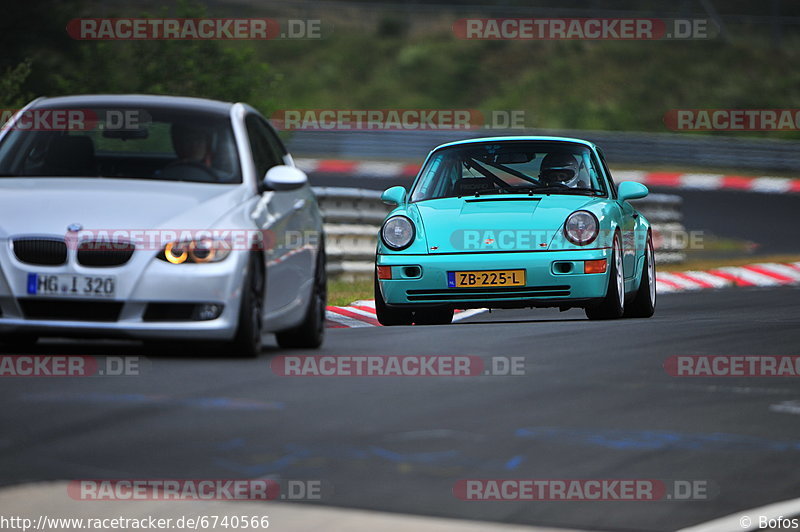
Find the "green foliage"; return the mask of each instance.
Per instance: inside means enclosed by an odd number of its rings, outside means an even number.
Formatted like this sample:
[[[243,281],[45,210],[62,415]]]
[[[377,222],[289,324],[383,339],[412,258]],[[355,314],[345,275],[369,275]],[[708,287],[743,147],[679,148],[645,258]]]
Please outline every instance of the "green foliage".
[[[777,50],[758,38],[745,36],[730,44],[717,39],[690,41],[468,41],[455,39],[447,29],[434,34],[378,37],[373,33],[337,29],[336,33],[323,41],[279,41],[265,44],[262,53],[269,54],[271,65],[285,74],[274,95],[282,108],[472,108],[487,112],[493,110],[525,110],[526,126],[539,128],[631,130],[665,132],[664,114],[674,108],[794,108],[800,99],[800,54],[796,39]],[[766,137],[792,137],[798,134],[769,132]]]
[[[26,60],[13,67],[7,68],[0,78],[0,109],[15,109],[21,107],[31,98],[23,89],[23,85],[29,76],[32,68],[30,60]]]
[[[58,92],[65,94],[96,93],[137,93],[192,96],[231,101],[246,101],[268,113],[275,107],[272,98],[276,77],[265,62],[259,59],[251,43],[199,40],[151,40],[147,41],[83,41],[73,62],[74,67],[55,74],[54,79]],[[170,16],[194,18],[207,17],[205,8],[181,1],[177,13]],[[159,17],[169,16],[164,9]]]

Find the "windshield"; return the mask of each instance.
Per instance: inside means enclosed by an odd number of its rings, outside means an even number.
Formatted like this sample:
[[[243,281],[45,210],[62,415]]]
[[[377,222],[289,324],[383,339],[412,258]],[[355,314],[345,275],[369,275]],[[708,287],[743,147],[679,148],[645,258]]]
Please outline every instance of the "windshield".
[[[594,156],[589,148],[580,144],[565,142],[504,141],[466,144],[440,150],[430,157],[414,187],[411,196],[411,202],[450,197],[475,196],[509,194],[571,194],[606,195],[606,188]]]
[[[127,178],[214,183],[242,183],[235,141],[229,118],[217,114],[138,107],[125,109],[87,108],[72,111],[78,114],[79,120],[56,122],[22,120],[10,130],[0,145],[0,177],[86,177]],[[48,111],[39,109],[29,112],[37,118]]]

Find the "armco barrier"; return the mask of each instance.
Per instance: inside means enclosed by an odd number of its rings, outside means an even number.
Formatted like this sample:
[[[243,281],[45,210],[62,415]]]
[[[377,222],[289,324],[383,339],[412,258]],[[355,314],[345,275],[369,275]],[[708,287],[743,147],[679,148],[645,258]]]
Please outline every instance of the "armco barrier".
[[[785,140],[709,136],[689,133],[657,133],[561,130],[529,130],[414,131],[293,131],[286,145],[295,157],[321,157],[335,159],[370,160],[407,160],[419,163],[429,151],[440,144],[470,138],[510,135],[554,135],[585,139],[594,142],[604,150],[607,160],[612,166],[625,164],[649,167],[660,166],[681,167],[734,168],[738,170],[796,172],[800,165],[800,142]]]
[[[333,276],[346,277],[366,277],[372,274],[377,237],[382,221],[391,208],[380,201],[381,191],[350,188],[330,187],[313,187],[323,215],[328,257],[328,273]],[[682,223],[681,198],[675,195],[652,194],[645,198],[634,202],[635,206],[653,225],[656,250],[656,262],[664,264],[684,261],[685,230]]]

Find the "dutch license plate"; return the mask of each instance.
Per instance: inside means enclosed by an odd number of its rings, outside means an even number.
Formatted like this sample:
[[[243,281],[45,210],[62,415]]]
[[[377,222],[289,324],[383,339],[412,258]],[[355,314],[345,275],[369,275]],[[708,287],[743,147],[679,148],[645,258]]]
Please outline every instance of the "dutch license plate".
[[[452,288],[467,287],[492,287],[521,286],[525,285],[525,269],[516,269],[514,270],[474,271],[468,271],[448,272],[448,287]]]
[[[116,288],[116,278],[112,276],[97,276],[70,274],[51,274],[29,273],[27,280],[27,294],[34,296],[75,297],[100,297],[107,298],[115,296]]]

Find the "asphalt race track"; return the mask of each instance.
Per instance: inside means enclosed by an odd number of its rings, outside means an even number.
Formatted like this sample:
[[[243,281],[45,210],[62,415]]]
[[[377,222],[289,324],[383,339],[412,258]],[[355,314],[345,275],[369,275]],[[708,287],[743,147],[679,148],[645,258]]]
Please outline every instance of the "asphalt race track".
[[[139,377],[5,379],[0,394],[3,405],[0,468],[4,485],[50,479],[97,478],[245,478],[320,479],[334,490],[321,504],[421,514],[565,527],[622,530],[671,530],[752,507],[800,496],[797,468],[800,448],[797,414],[771,411],[770,406],[799,398],[800,388],[791,378],[682,378],[669,376],[661,366],[667,357],[678,354],[796,354],[800,339],[800,288],[738,289],[662,296],[654,319],[589,323],[579,311],[506,311],[480,315],[450,326],[346,329],[330,330],[322,355],[369,355],[472,354],[487,360],[494,355],[525,357],[525,376],[433,377],[279,377],[270,368],[270,361],[280,350],[271,346],[257,361],[209,357],[152,357]],[[606,478],[703,479],[718,492],[708,501],[604,502],[465,502],[452,495],[455,480],[469,478],[601,479]],[[145,354],[137,346],[111,343],[79,344],[49,341],[35,347],[38,353]]]

